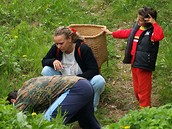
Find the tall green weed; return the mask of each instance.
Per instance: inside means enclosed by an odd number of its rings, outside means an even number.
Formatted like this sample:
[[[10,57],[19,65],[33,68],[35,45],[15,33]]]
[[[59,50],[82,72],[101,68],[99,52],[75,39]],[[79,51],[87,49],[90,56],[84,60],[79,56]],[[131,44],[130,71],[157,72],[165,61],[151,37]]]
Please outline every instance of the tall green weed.
[[[71,128],[70,125],[68,126],[63,125],[63,118],[60,114],[60,111],[58,114],[56,118],[50,122],[43,119],[43,113],[41,114],[32,113],[32,114],[20,112],[15,108],[10,105],[6,104],[5,100],[4,99],[0,99],[0,128],[3,129],[69,129]]]
[[[167,104],[167,105],[162,106],[158,108],[154,107],[150,108],[145,108],[141,110],[130,111],[130,112],[120,119],[118,123],[115,123],[108,126],[105,128],[112,129],[171,129],[172,127],[172,106],[171,104]]]

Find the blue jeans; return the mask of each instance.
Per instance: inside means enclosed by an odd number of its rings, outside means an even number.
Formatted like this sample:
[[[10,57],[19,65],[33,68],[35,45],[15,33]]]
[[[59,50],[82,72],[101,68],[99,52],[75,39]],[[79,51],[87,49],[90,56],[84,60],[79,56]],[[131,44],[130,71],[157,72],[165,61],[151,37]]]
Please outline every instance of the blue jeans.
[[[105,85],[106,83],[104,78],[100,75],[96,75],[90,80],[89,80],[93,87],[94,91],[94,99],[93,103],[94,107],[94,111],[98,110],[97,109],[98,103],[99,105],[100,96],[104,90],[105,89]],[[51,67],[47,66],[45,66],[42,71],[41,74],[44,76],[50,76],[57,75],[61,75],[61,73],[59,71],[55,70]]]

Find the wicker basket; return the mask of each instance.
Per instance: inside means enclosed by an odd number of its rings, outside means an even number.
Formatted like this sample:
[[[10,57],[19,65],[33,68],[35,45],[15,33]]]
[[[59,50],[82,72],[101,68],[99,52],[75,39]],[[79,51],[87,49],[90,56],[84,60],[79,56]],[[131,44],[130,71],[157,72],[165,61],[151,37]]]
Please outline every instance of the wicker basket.
[[[91,48],[96,59],[98,64],[99,69],[101,72],[101,66],[104,62],[108,61],[108,55],[106,41],[106,37],[105,33],[100,29],[102,28],[106,28],[106,26],[97,25],[89,24],[72,24],[68,27],[71,27],[75,29],[84,39],[86,43],[90,48],[91,46]]]

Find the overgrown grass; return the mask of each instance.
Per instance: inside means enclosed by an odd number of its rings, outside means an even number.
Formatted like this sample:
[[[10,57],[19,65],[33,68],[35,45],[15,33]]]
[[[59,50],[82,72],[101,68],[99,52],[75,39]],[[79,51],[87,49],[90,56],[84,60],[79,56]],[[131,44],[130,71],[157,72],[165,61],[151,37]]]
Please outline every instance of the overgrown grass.
[[[0,84],[0,97],[5,97],[10,90],[21,88],[23,82],[32,77],[40,76],[41,68],[42,70],[41,61],[42,59],[50,47],[53,43],[52,35],[55,29],[60,26],[67,26],[71,24],[91,24],[106,25],[111,30],[115,30],[119,28],[128,28],[132,26],[136,18],[138,8],[146,5],[151,6],[158,11],[158,18],[157,20],[164,30],[165,36],[164,40],[160,42],[160,48],[157,63],[157,67],[154,73],[154,88],[156,88],[159,95],[159,99],[162,100],[162,104],[164,104],[172,102],[171,91],[172,61],[172,57],[171,53],[172,47],[170,43],[172,39],[171,35],[172,31],[172,12],[171,8],[172,4],[171,0],[151,0],[153,1],[145,0],[81,0],[42,0],[44,1],[36,0],[1,0],[0,9]],[[108,66],[103,63],[102,69],[102,73],[107,81],[107,83],[118,76],[118,69],[116,66],[117,61],[121,61],[123,58],[117,59],[117,56],[124,57],[118,53],[116,44],[120,41],[107,36],[109,59]],[[102,99],[109,95],[113,96],[112,93],[116,92],[116,89],[110,89],[110,86],[107,86]],[[107,120],[100,119],[102,125],[112,122],[112,120]],[[104,117],[102,116],[107,113],[102,114],[98,112],[98,119]],[[122,47],[126,47],[124,43]],[[111,101],[115,101],[113,98]]]
[[[108,129],[171,129],[172,127],[172,120],[171,114],[172,110],[172,106],[171,104],[167,104],[167,105],[162,106],[158,108],[155,107],[151,108],[145,108],[141,110],[139,110],[131,111],[122,118],[120,120],[118,123],[114,123],[106,127]]]
[[[15,108],[11,106],[13,105],[8,105],[6,104],[4,99],[0,99],[0,128],[3,129],[37,129],[68,129],[72,127],[73,126],[69,125],[66,126],[62,124],[63,122],[63,120],[60,114],[60,113],[57,115],[56,119],[54,119],[50,122],[46,120],[43,119],[43,114],[36,114],[34,111],[32,114],[20,112]],[[60,110],[58,111],[60,112]]]

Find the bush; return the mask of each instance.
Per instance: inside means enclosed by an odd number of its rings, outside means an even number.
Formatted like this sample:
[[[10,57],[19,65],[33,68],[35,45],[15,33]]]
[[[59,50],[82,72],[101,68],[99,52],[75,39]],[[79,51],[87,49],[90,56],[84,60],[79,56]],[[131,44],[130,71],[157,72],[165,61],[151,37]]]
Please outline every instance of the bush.
[[[38,114],[34,113],[30,114],[28,113],[24,114],[23,112],[19,112],[15,107],[14,109],[12,105],[10,105],[6,104],[4,99],[1,99],[0,102],[0,128],[3,129],[68,129],[71,127],[63,125],[63,120],[60,114],[60,112],[57,116],[56,119],[55,119],[50,122],[43,119],[43,114]]]
[[[158,108],[154,107],[150,108],[144,108],[141,110],[130,111],[130,112],[120,119],[118,123],[116,123],[112,124],[107,127],[109,129],[143,129],[171,129],[172,127],[172,104],[167,104]]]

